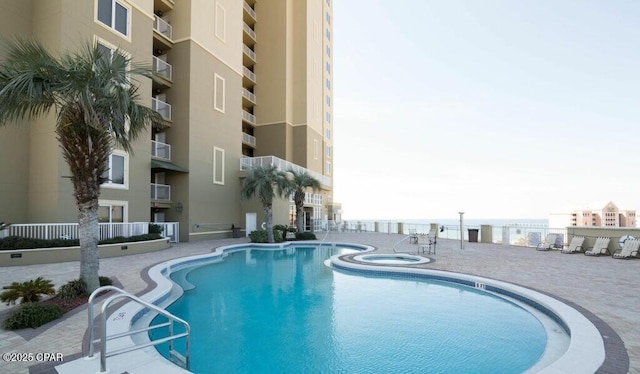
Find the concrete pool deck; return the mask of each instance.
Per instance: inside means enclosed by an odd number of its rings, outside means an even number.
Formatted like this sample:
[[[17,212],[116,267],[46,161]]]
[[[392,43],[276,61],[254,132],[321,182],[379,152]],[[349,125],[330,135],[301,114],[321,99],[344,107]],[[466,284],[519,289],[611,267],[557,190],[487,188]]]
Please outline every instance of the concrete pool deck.
[[[579,254],[562,254],[557,251],[541,252],[533,248],[477,243],[465,243],[465,249],[461,250],[459,241],[439,240],[436,255],[427,255],[436,261],[418,267],[471,274],[518,284],[554,296],[581,310],[601,331],[605,342],[612,341],[607,351],[607,360],[600,371],[610,373],[640,373],[640,260],[614,260],[610,257],[590,257]],[[82,310],[34,330],[28,329],[15,332],[0,330],[0,352],[38,353],[43,352],[63,353],[65,362],[82,356],[82,342],[87,329],[86,310]],[[116,278],[126,291],[137,295],[149,286],[141,274],[142,269],[170,259],[211,252],[214,247],[249,242],[243,238],[190,243],[176,243],[172,248],[156,252],[101,260],[101,274]],[[57,287],[78,276],[79,262],[55,264],[6,267],[0,271],[0,286],[8,285],[13,281],[24,281],[40,276],[51,279]],[[391,247],[404,237],[398,234],[358,233],[329,233],[325,241],[361,243],[378,247],[377,253],[392,253]],[[55,373],[52,363],[22,362],[0,362],[0,373]],[[404,241],[398,249],[407,250],[417,247]],[[8,309],[4,303],[0,308],[0,315]],[[623,340],[615,345],[616,333]],[[616,332],[607,331],[608,326]]]

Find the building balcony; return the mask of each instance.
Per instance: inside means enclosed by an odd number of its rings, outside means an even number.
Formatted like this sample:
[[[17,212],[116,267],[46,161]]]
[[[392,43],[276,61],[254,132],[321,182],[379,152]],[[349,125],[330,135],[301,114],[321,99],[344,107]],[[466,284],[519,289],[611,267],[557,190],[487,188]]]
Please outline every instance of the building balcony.
[[[154,33],[154,50],[163,50],[172,48],[173,44],[172,33],[172,26],[165,20],[161,18],[154,14],[154,21],[153,25]]]
[[[245,88],[242,89],[242,94],[243,98],[247,100],[252,104],[256,104],[256,95],[250,91]]]
[[[162,86],[171,87],[172,83],[172,65],[161,59],[153,55],[152,65],[153,71],[157,74],[158,78],[158,82],[154,82],[154,85],[158,85]]]
[[[243,31],[251,38],[253,42],[256,42],[256,34],[254,30],[248,24],[244,23],[243,26]]]
[[[152,97],[152,109],[157,111],[166,121],[171,121],[172,119],[171,105],[154,97],[153,99]]]
[[[249,47],[245,44],[243,44],[243,50],[245,58],[243,58],[243,62],[244,66],[251,65],[256,62],[256,53]],[[249,60],[251,61],[247,61],[247,57]]]
[[[323,186],[330,187],[331,185],[331,178],[316,172],[307,169],[303,167],[274,156],[264,156],[262,157],[245,157],[240,159],[240,170],[245,171],[258,166],[264,167],[272,165],[276,166],[278,170],[285,172],[291,170],[298,172],[306,172],[318,180]]]
[[[243,18],[244,22],[252,25],[253,24],[258,21],[257,20],[257,15],[254,9],[250,4],[245,1],[243,3]]]
[[[171,201],[171,186],[169,185],[152,183],[150,184],[151,194],[151,200],[161,202],[167,202]]]
[[[152,149],[151,150],[151,156],[157,158],[167,160],[171,160],[171,145],[164,143],[152,140],[151,145]]]
[[[256,82],[256,74],[244,65],[243,70],[243,85],[248,85],[255,84]],[[248,81],[248,82],[245,81],[249,80]]]
[[[166,13],[172,10],[174,10],[173,9],[175,5],[175,1],[173,0],[155,0],[153,1],[154,5],[154,12],[160,11],[161,12]]]
[[[242,120],[254,126],[256,125],[256,119],[255,115],[243,110],[242,115]]]
[[[250,146],[254,148],[256,147],[256,139],[254,136],[244,133],[242,133],[242,143]]]

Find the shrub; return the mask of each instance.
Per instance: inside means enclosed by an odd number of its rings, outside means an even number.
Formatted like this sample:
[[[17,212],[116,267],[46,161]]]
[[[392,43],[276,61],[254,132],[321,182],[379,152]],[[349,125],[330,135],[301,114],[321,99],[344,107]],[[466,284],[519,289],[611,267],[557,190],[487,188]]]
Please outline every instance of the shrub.
[[[283,232],[279,230],[275,230],[274,228],[273,232],[274,236],[274,242],[279,243],[284,241],[283,234]]]
[[[266,230],[253,230],[249,235],[251,242],[256,243],[266,243],[268,238],[267,239],[267,234]]]
[[[31,302],[23,304],[16,310],[9,314],[9,316],[4,320],[2,325],[4,329],[13,330],[25,328],[29,327],[36,328],[46,323],[59,318],[64,314],[64,310],[59,305]]]
[[[18,299],[22,299],[20,303],[36,302],[40,300],[42,294],[47,295],[52,295],[56,293],[52,282],[41,277],[35,278],[37,279],[23,282],[13,282],[11,285],[2,287],[5,291],[0,294],[0,301],[6,303],[6,305],[10,305],[15,304]]]
[[[85,282],[80,279],[74,279],[59,288],[57,295],[60,299],[64,300],[75,299],[73,298],[88,296],[89,294]],[[99,276],[99,283],[100,287],[113,284],[113,281],[109,277],[103,276]]]
[[[298,232],[300,233],[296,233],[296,239],[299,240],[315,240],[317,239],[315,234],[311,232]]]
[[[111,278],[104,276],[99,276],[99,282],[100,286],[102,286],[113,285],[113,282]]]
[[[0,250],[30,249],[37,248],[71,247],[75,246],[79,246],[79,239],[39,239],[14,236],[10,236],[5,238],[0,239]],[[117,243],[130,242],[154,240],[163,238],[159,233],[150,233],[148,234],[126,237],[117,237],[100,241],[99,244],[113,244]]]
[[[88,295],[88,291],[85,282],[80,279],[75,279],[70,281],[64,285],[59,288],[57,294],[60,299],[66,300]]]

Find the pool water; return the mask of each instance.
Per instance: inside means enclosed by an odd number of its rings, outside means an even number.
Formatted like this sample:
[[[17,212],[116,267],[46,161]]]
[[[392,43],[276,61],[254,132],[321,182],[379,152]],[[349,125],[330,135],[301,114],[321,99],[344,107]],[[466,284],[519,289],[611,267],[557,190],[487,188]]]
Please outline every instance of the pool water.
[[[323,264],[331,255],[351,251],[322,247],[271,251],[249,250],[231,253],[222,262],[184,270],[187,281],[195,286],[166,309],[189,322],[192,330],[190,370],[197,373],[336,373],[521,373],[534,365],[544,352],[547,338],[545,328],[532,314],[508,300],[470,287],[418,278],[363,275],[332,270]],[[167,345],[158,348],[167,357]],[[161,337],[163,331],[156,331],[151,338]],[[185,275],[173,273],[172,278],[181,279]],[[153,323],[165,322],[159,316]]]

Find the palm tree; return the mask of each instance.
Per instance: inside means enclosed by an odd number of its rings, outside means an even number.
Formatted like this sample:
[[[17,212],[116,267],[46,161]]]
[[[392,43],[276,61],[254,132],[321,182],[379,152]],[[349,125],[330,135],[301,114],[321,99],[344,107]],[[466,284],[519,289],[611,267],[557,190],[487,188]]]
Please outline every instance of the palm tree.
[[[285,194],[288,184],[286,173],[279,171],[276,166],[272,165],[264,167],[260,166],[249,169],[246,177],[243,181],[241,192],[242,199],[247,200],[256,195],[261,202],[265,213],[265,222],[267,234],[267,240],[270,244],[274,242],[273,225],[273,211],[272,213],[273,199],[276,197],[281,197]]]
[[[51,281],[38,276],[36,279],[23,282],[13,282],[8,286],[3,287],[4,291],[0,294],[0,301],[6,303],[6,305],[12,305],[19,299],[21,299],[21,303],[36,302],[41,299],[40,294],[51,295],[55,294],[55,290]]]
[[[31,40],[14,40],[3,47],[4,60],[0,64],[0,125],[21,120],[45,116],[53,111],[57,114],[55,132],[64,158],[70,169],[75,200],[78,209],[79,237],[81,248],[80,278],[86,283],[89,293],[99,286],[98,274],[99,264],[97,243],[99,239],[98,204],[101,184],[106,181],[105,173],[108,169],[108,160],[113,148],[117,146],[128,152],[132,152],[131,143],[152,123],[162,124],[162,118],[157,112],[139,103],[138,86],[134,85],[131,76],[153,77],[150,69],[134,66],[120,49],[108,54],[96,46],[87,45],[75,53],[65,52],[57,56],[52,55],[38,42]]]
[[[306,171],[297,172],[293,170],[289,170],[289,172],[292,176],[289,181],[290,183],[290,187],[288,192],[293,193],[293,198],[296,208],[296,216],[295,220],[297,232],[304,232],[303,217],[303,209],[306,191],[309,187],[314,191],[320,190],[320,182]]]

